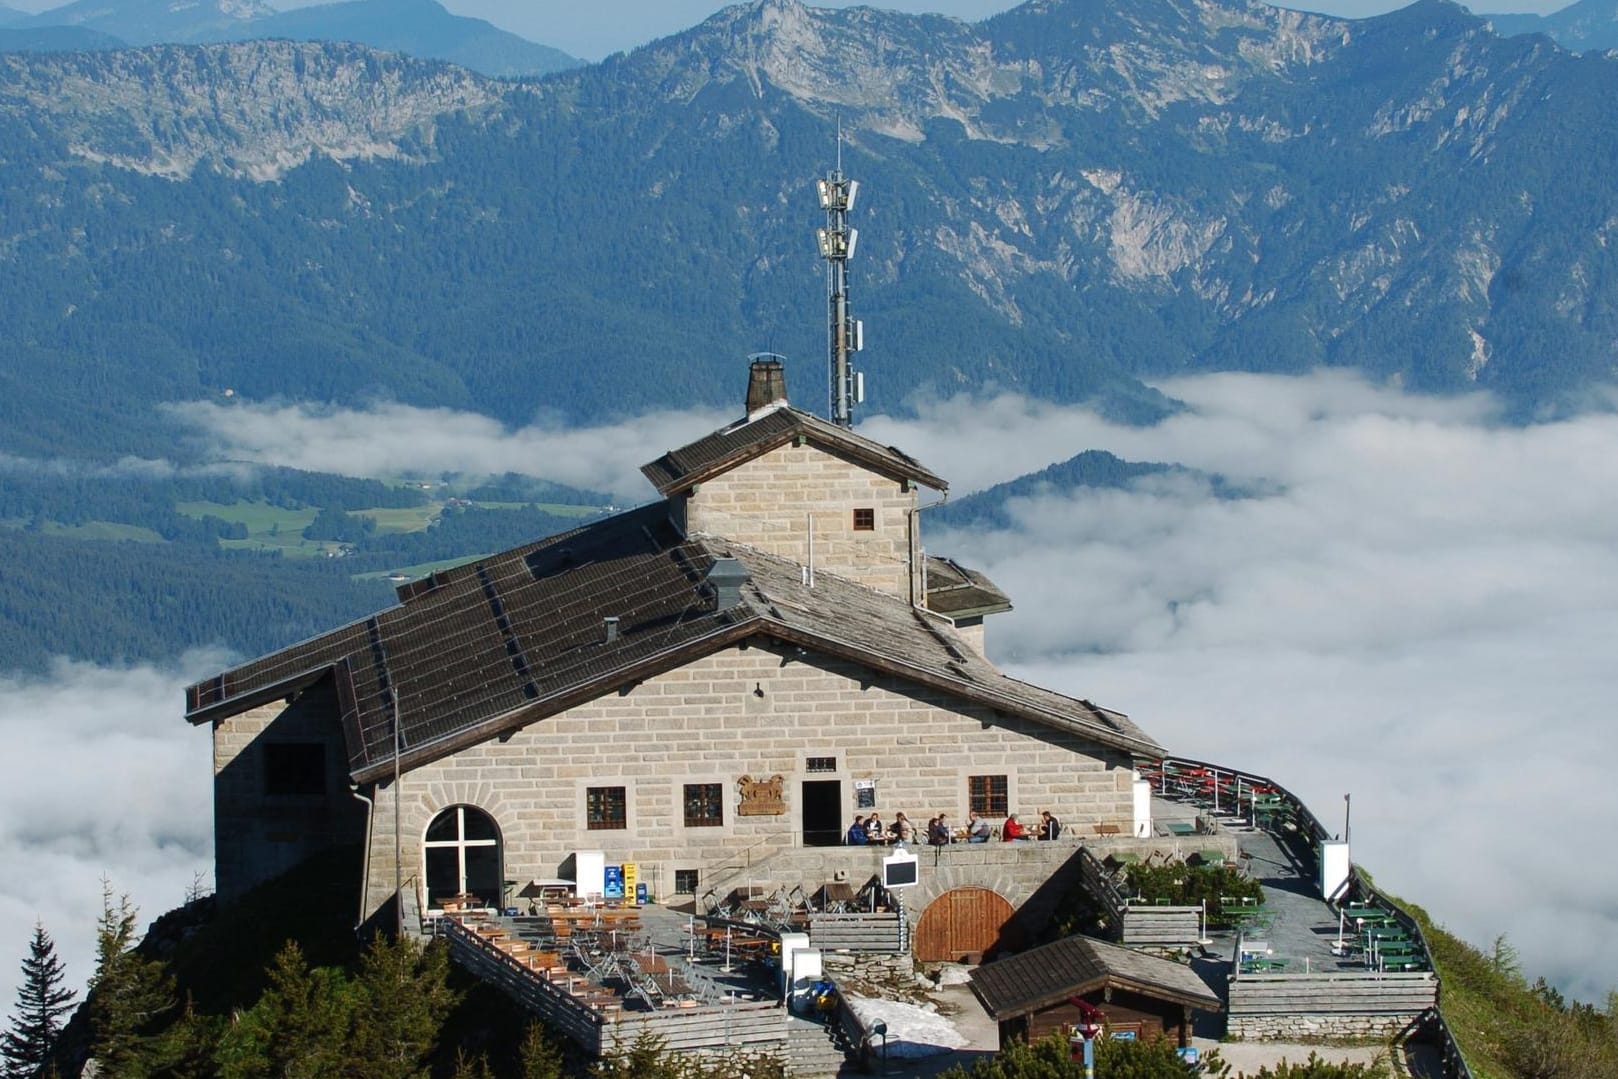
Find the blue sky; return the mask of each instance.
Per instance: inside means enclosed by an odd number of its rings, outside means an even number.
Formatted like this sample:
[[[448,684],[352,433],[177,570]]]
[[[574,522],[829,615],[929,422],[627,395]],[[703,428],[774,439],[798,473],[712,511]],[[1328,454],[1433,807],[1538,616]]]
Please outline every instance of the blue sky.
[[[694,25],[728,4],[711,0],[606,0],[592,4],[559,3],[553,0],[439,0],[454,12],[484,18],[502,27],[584,59],[597,60],[613,52],[628,49]],[[868,5],[893,10],[941,13],[967,19],[978,19],[1017,6],[1009,0],[887,0]],[[1370,16],[1406,5],[1384,0],[1323,0],[1317,3],[1286,5],[1351,17]],[[1477,12],[1500,11],[1548,13],[1567,5],[1559,0],[1487,0],[1469,6]],[[833,7],[854,6],[846,0],[814,0],[810,6]],[[271,0],[279,5],[292,6],[285,0]]]
[[[722,0],[601,0],[587,4],[546,0],[440,0],[452,12],[482,18],[513,32],[588,60],[595,60],[693,26],[726,5]],[[1013,0],[880,0],[870,6],[895,10],[941,13],[967,19],[978,19],[1016,6]],[[1361,17],[1382,13],[1406,5],[1388,0],[1317,0],[1313,2],[1282,5],[1350,17]],[[1497,12],[1548,13],[1568,5],[1562,0],[1480,0],[1467,6],[1480,13]],[[58,6],[64,0],[0,0],[12,7],[35,12]],[[850,0],[813,0],[811,7],[852,7]],[[266,0],[277,8],[308,6],[309,0]]]

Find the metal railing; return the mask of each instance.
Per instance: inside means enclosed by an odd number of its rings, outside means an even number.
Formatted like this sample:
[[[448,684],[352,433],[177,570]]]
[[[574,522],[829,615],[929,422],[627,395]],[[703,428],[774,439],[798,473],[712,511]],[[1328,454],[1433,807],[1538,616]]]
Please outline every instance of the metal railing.
[[[724,882],[725,875],[749,871],[758,863],[768,860],[783,850],[791,848],[793,832],[789,830],[772,834],[757,840],[742,849],[729,851],[721,858],[698,868],[698,887],[705,889],[700,898],[706,899],[713,896],[718,886],[712,882],[717,878]],[[767,847],[767,851],[755,861],[755,852]]]
[[[1303,801],[1275,780],[1218,764],[1181,757],[1166,757],[1159,761],[1160,773],[1158,792],[1166,797],[1170,764],[1204,769],[1215,777],[1213,788],[1216,799],[1221,776],[1229,776],[1239,786],[1271,788],[1291,811],[1293,823],[1318,861],[1320,843],[1333,837]],[[1442,980],[1440,976],[1439,1004],[1423,1014],[1424,1024],[1439,1043],[1447,1079],[1472,1079],[1472,1072],[1442,1013]],[[1425,955],[1431,960],[1432,952],[1416,919],[1369,883],[1357,867],[1350,864],[1350,890],[1361,898],[1381,905],[1412,933]],[[1239,795],[1233,808],[1240,813]]]

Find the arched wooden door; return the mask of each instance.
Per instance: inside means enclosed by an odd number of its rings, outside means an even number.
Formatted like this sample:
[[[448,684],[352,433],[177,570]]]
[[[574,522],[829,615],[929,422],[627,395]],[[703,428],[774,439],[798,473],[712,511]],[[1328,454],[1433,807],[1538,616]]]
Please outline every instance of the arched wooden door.
[[[1014,912],[1009,902],[992,890],[979,887],[962,887],[948,891],[931,902],[922,914],[915,933],[913,951],[915,958],[922,961],[977,962],[999,947],[1015,947],[1021,942],[1011,939],[1018,929],[1012,922]]]

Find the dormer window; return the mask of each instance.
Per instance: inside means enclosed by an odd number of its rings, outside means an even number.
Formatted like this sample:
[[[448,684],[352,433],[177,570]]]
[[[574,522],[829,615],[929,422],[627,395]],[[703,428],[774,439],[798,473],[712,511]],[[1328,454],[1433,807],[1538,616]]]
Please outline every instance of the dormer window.
[[[854,508],[853,513],[853,530],[858,531],[875,531],[875,512],[873,508]]]

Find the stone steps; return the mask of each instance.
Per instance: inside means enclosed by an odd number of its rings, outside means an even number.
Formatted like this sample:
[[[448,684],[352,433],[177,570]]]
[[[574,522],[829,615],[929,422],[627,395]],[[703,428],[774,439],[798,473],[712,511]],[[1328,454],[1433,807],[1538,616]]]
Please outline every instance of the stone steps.
[[[788,1023],[786,1054],[786,1074],[794,1079],[821,1079],[840,1075],[849,1064],[841,1043],[840,1032],[835,1026],[825,1025],[792,1017]]]

